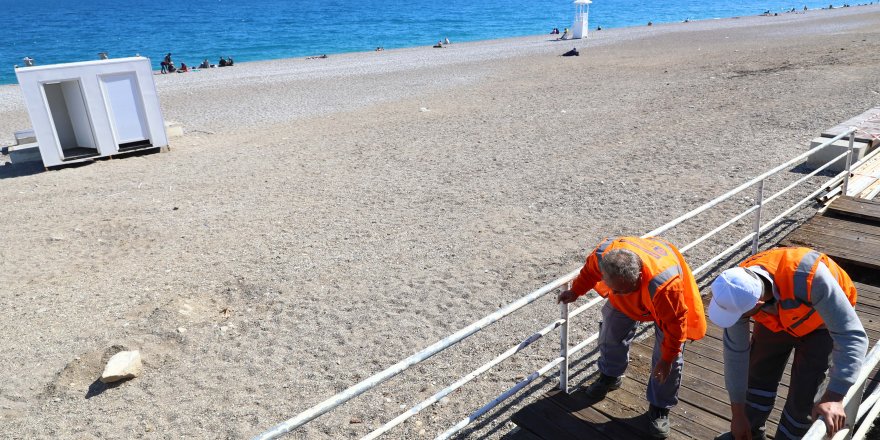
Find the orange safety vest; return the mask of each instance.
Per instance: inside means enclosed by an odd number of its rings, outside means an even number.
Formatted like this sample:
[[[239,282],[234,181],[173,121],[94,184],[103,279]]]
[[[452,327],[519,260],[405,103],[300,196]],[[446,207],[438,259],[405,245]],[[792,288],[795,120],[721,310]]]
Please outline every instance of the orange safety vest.
[[[608,238],[594,250],[597,266],[606,252],[616,249],[626,249],[638,255],[642,261],[642,284],[638,295],[613,295],[611,289],[603,282],[599,280],[594,289],[618,310],[637,321],[656,321],[653,299],[654,294],[673,280],[680,279],[684,297],[684,302],[687,307],[685,337],[690,340],[699,340],[706,335],[706,321],[700,292],[691,270],[678,250],[672,244],[656,238],[622,237],[614,239]]]
[[[784,247],[761,252],[740,263],[740,267],[760,266],[772,275],[780,297],[777,306],[778,316],[761,310],[754,316],[755,320],[774,332],[785,331],[795,337],[807,335],[825,323],[812,305],[811,298],[812,281],[819,263],[824,263],[839,284],[851,304],[855,305],[857,298],[856,288],[847,273],[826,255],[808,248],[798,247]]]

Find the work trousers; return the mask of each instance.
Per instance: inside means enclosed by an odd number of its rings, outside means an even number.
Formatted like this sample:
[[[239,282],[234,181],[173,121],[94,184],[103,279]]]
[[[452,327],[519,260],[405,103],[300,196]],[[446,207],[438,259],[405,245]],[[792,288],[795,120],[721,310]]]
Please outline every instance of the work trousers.
[[[802,337],[795,337],[783,331],[773,332],[760,323],[755,323],[750,350],[748,388],[746,400],[746,413],[754,435],[764,433],[766,422],[776,399],[778,386],[792,350],[794,350],[794,358],[791,370],[791,377],[787,398],[774,439],[800,439],[808,430],[811,423],[810,414],[820,386],[825,378],[833,346],[833,342],[827,329],[818,329]]]
[[[629,361],[629,350],[636,333],[639,322],[631,319],[615,308],[607,301],[602,308],[603,319],[599,335],[599,345],[600,357],[598,363],[598,368],[601,373],[610,376],[619,377],[624,375]],[[667,380],[661,384],[652,377],[648,378],[647,399],[652,405],[662,408],[670,408],[678,404],[678,392],[680,385],[683,362],[681,352],[673,363]],[[655,339],[652,358],[652,370],[660,359],[660,345],[663,339],[663,333],[654,325]]]

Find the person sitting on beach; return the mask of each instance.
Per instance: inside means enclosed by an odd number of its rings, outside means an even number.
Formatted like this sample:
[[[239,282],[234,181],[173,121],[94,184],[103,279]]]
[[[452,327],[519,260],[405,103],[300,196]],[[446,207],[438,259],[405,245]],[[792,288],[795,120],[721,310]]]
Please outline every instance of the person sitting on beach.
[[[381,47],[376,47],[375,51],[383,51],[384,49],[384,48],[380,46]]]
[[[170,74],[178,70],[177,69],[174,65],[173,62],[169,62],[168,64],[167,62],[167,70]]]
[[[448,37],[446,37],[444,41],[445,46],[450,44],[450,41]]]
[[[190,71],[189,70],[188,66],[184,63],[181,63],[181,67],[177,70],[178,73],[182,73]]]
[[[438,41],[438,43],[432,47],[436,48],[442,48],[443,46],[442,41]]]
[[[229,66],[233,66],[234,64],[234,62],[232,58],[231,57],[227,57],[226,65]]]
[[[562,56],[579,56],[579,53],[577,49],[575,48],[573,48],[573,49],[563,54]]]
[[[565,28],[560,38],[557,39],[562,40],[566,40],[571,38],[571,33],[569,29],[567,28]]]
[[[208,60],[209,59],[204,59],[202,63],[199,66],[200,69],[205,69],[210,68],[210,64]]]
[[[227,66],[227,62],[225,58],[221,57],[220,58],[217,65],[220,67],[225,67]]]

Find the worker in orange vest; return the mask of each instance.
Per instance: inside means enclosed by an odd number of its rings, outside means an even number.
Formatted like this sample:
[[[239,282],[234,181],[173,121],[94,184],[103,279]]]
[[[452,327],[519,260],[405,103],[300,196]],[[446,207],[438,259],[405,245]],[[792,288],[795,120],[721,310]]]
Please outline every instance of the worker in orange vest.
[[[603,321],[599,333],[599,378],[584,391],[591,398],[601,400],[607,393],[620,387],[629,359],[629,348],[635,336],[639,322],[654,322],[655,336],[652,373],[647,386],[649,432],[653,438],[666,438],[669,433],[669,410],[677,404],[683,362],[682,353],[685,341],[701,339],[706,333],[706,322],[699,290],[689,267],[678,250],[668,242],[655,238],[621,237],[605,239],[589,256],[569,290],[560,292],[558,302],[569,303],[593,289],[608,300],[602,308]]]
[[[711,285],[713,296],[709,308],[709,319],[724,330],[724,352],[725,380],[731,404],[731,432],[718,438],[751,439],[766,439],[764,425],[774,405],[778,386],[792,349],[794,354],[787,400],[774,439],[799,439],[808,431],[812,421],[822,416],[830,436],[842,429],[846,420],[842,400],[857,378],[868,344],[865,331],[854,309],[857,296],[856,289],[848,274],[826,255],[811,249],[790,247],[769,250],[753,256],[734,268],[724,271]],[[816,394],[829,366],[831,357],[830,381],[820,400],[814,404]],[[755,320],[754,332],[750,340],[749,317]]]

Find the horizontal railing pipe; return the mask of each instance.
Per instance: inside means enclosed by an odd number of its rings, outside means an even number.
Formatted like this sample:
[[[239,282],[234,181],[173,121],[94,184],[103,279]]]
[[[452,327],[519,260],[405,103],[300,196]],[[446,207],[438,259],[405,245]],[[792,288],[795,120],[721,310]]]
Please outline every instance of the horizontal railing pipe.
[[[544,296],[554,289],[566,283],[577,275],[578,269],[551,282],[542,287],[462,329],[415,354],[343,391],[288,420],[257,436],[254,440],[265,440],[277,438],[329,411],[393,377],[410,367],[423,361],[468,337],[478,331]]]
[[[539,369],[532,373],[527,377],[464,419],[463,419],[436,438],[435,440],[444,440],[449,438],[456,433],[508,398],[520,391],[527,385],[536,379],[542,376],[565,360],[561,357],[557,357]],[[598,339],[598,333],[595,333],[569,350],[569,356],[573,355],[591,343]]]
[[[580,270],[580,267],[462,329],[415,354],[341,392],[260,434],[255,439],[274,439],[301,426],[382,383],[411,367],[427,359],[538,299],[575,278]],[[736,188],[644,235],[642,237],[656,236],[717,205],[760,181],[781,171],[854,132],[853,128],[818,146],[742,184]],[[753,237],[753,232],[743,240],[694,271],[697,274]],[[569,316],[569,320],[573,316],[602,301],[602,298],[595,298],[588,304],[579,308]],[[557,360],[538,371],[544,374],[562,361]],[[709,237],[705,236],[685,248],[689,249]],[[717,228],[711,234],[716,233],[733,222],[727,222],[723,227]],[[830,182],[822,187],[824,191],[834,184]],[[862,164],[864,160],[853,165],[854,168]],[[584,342],[575,347],[584,348]],[[767,224],[773,225],[777,219]],[[801,206],[805,200],[795,206]],[[814,173],[801,180],[811,177]],[[797,183],[784,190],[794,187]]]
[[[762,180],[773,175],[782,170],[797,163],[805,158],[830,145],[834,142],[847,136],[855,131],[854,127],[834,137],[816,147],[811,149],[780,165],[748,181],[716,198],[693,210],[646,234],[646,236],[656,236],[701,213],[725,201],[731,197],[748,188]]]
[[[736,216],[704,235],[681,248],[680,251],[684,253],[733,224],[757,210],[759,206],[752,206],[752,207]],[[847,152],[842,154],[832,159],[828,162],[802,178],[783,189],[775,193],[764,200],[764,205],[779,197],[793,188],[819,173],[829,167],[837,160],[846,156]]]
[[[860,167],[880,154],[880,147],[868,154],[852,165],[851,170],[854,170]],[[842,182],[846,174],[845,170],[829,181],[827,185],[830,188],[834,187]],[[821,200],[825,201],[831,198],[841,191],[841,187],[837,187],[826,194],[822,194]]]
[[[508,398],[521,390],[527,385],[536,379],[542,376],[565,360],[561,357],[557,357],[540,369],[533,372],[527,377],[470,415],[466,418],[460,421],[435,438],[435,440],[446,440],[459,431]]]
[[[842,404],[845,408],[849,402],[857,393],[861,393],[864,384],[880,360],[880,343],[878,341],[867,355],[861,367],[860,372],[856,381],[850,388],[844,397]],[[824,420],[821,417],[814,422],[808,431],[803,437],[803,440],[819,440],[825,437],[827,430]]]
[[[680,252],[684,253],[715,235],[719,232],[740,220],[746,216],[758,210],[759,206],[755,205],[745,211],[722,224],[706,234],[681,248]]]
[[[478,368],[474,370],[449,386],[431,396],[385,424],[362,438],[362,440],[371,440],[376,438],[388,431],[422,410],[437,402],[441,399],[501,362],[519,352],[541,338],[551,331],[561,326],[565,321],[561,319],[556,320],[542,329],[534,333],[527,338]]]

